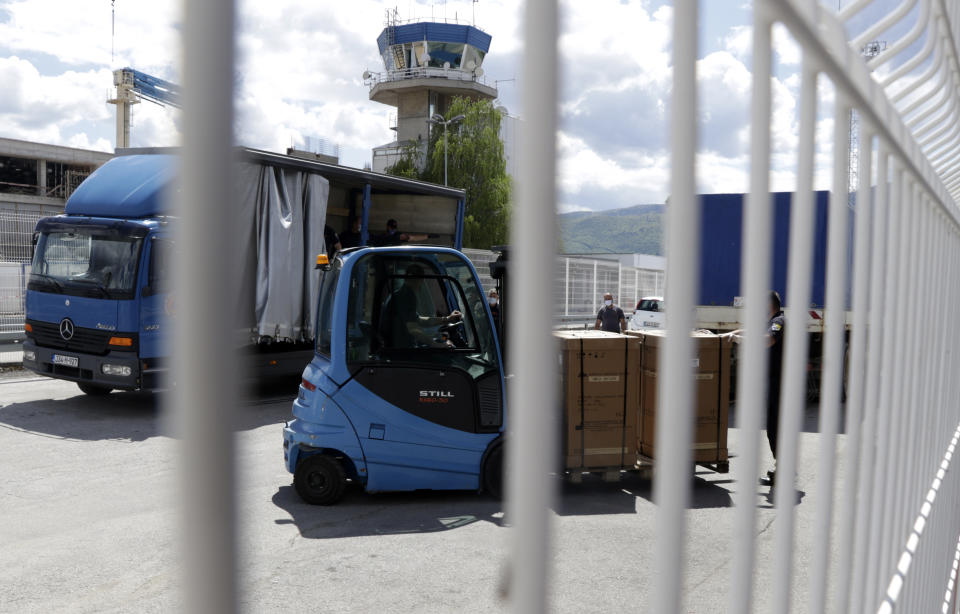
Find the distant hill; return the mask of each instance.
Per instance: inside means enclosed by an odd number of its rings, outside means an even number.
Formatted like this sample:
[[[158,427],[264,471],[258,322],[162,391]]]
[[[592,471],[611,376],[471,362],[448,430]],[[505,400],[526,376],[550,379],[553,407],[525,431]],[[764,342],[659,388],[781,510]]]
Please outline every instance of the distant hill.
[[[561,243],[561,252],[566,253],[638,253],[654,255],[663,255],[663,233],[665,206],[661,204],[655,205],[640,205],[599,212],[576,212],[558,215]]]

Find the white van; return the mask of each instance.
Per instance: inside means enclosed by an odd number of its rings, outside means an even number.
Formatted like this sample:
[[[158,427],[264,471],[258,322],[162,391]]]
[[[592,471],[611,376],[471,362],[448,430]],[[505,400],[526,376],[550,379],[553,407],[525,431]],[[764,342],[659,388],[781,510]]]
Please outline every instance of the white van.
[[[637,305],[635,310],[629,321],[628,328],[632,330],[655,329],[661,329],[665,328],[665,307],[663,297],[657,296],[642,297]]]

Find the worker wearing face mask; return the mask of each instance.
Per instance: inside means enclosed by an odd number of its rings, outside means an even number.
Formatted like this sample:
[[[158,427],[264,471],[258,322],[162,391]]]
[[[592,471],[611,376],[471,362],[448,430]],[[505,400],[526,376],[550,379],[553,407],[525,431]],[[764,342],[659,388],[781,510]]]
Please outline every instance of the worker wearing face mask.
[[[626,330],[626,322],[623,311],[613,303],[613,297],[611,293],[604,293],[604,305],[598,313],[595,325],[595,329],[600,329],[608,332],[617,333],[621,333]]]
[[[499,324],[500,318],[500,314],[499,297],[497,292],[495,289],[491,289],[488,294],[488,303],[495,322]]]

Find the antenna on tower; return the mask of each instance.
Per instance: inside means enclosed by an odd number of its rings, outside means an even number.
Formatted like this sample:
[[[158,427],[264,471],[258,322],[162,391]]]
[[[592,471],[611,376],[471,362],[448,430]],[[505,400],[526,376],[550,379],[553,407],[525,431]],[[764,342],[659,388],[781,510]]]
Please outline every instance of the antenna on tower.
[[[858,116],[855,110],[851,109],[850,114],[848,153],[848,203],[852,208],[859,181],[859,161]],[[861,56],[868,60],[878,55],[885,50],[887,45],[886,41],[875,40],[866,43],[861,49]]]
[[[115,0],[111,0],[111,69],[114,64],[114,52],[115,30]]]

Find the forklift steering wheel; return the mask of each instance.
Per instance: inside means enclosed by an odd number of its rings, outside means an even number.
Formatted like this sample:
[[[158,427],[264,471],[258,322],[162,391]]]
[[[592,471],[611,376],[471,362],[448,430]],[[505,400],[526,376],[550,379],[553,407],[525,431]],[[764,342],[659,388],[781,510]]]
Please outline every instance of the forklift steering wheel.
[[[466,341],[463,332],[463,321],[462,319],[455,322],[451,322],[440,325],[437,330],[441,334],[445,334],[455,347],[466,347]]]
[[[440,332],[444,333],[448,333],[454,329],[462,324],[462,321],[458,321],[450,323],[450,322],[439,325],[437,329],[439,333]]]

